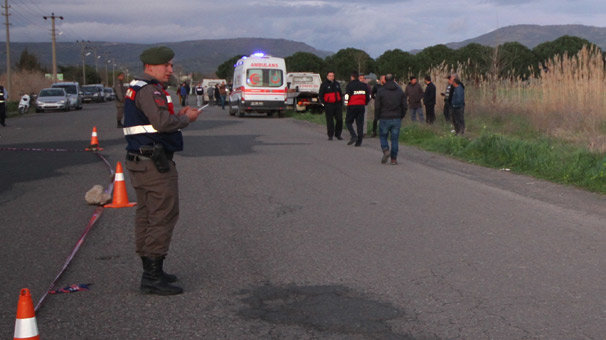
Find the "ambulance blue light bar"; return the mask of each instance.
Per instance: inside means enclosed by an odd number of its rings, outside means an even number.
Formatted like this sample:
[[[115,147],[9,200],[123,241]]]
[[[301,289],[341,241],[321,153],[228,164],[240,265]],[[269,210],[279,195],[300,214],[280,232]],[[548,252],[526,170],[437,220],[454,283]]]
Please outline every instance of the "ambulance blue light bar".
[[[264,57],[266,56],[264,52],[262,52],[258,51],[260,52],[256,52],[251,55],[251,56],[258,57]]]

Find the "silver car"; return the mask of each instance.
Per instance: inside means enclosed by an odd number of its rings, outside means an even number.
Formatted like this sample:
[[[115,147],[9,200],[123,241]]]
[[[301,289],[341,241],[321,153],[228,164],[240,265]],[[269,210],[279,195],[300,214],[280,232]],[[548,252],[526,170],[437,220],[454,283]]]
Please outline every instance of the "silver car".
[[[37,98],[36,103],[36,112],[43,112],[51,109],[56,110],[60,110],[69,111],[70,105],[69,101],[68,96],[64,88],[46,88],[41,90]]]

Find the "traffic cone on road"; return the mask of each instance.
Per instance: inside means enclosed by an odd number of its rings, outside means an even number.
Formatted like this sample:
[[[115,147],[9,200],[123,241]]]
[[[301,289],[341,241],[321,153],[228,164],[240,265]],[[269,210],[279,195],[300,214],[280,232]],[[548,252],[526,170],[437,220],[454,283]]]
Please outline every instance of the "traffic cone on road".
[[[131,207],[137,204],[134,202],[129,202],[127,195],[126,187],[124,179],[123,169],[121,163],[117,162],[116,171],[114,179],[113,196],[112,203],[104,205],[104,207],[109,208],[116,208]]]
[[[21,291],[18,302],[14,335],[14,340],[21,339],[40,339],[35,314],[34,308],[30,292],[27,288],[23,288]]]
[[[94,126],[92,131],[91,138],[90,146],[85,149],[87,151],[100,151],[104,149],[102,148],[100,148],[98,138],[96,126]]]

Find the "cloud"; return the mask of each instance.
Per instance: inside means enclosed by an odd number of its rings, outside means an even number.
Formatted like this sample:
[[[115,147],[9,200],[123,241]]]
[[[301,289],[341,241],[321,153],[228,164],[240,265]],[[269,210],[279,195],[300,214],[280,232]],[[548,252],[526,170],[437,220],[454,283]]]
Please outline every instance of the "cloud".
[[[56,22],[60,41],[83,40],[150,43],[191,40],[245,37],[283,38],[305,42],[317,48],[335,52],[342,48],[353,47],[365,50],[375,58],[387,50],[398,48],[404,50],[419,49],[436,44],[463,40],[487,33],[502,26],[525,23],[550,24],[582,23],[589,25],[602,25],[606,20],[606,3],[600,0],[586,0],[580,6],[578,1],[562,0],[467,0],[433,1],[386,0],[378,1],[356,0],[304,0],[294,1],[272,0],[195,1],[187,0],[174,0],[168,5],[151,3],[138,0],[81,0],[67,3],[63,0],[25,0],[12,3],[11,34],[14,41],[50,41],[50,23],[41,19],[52,12],[64,16],[64,20]]]

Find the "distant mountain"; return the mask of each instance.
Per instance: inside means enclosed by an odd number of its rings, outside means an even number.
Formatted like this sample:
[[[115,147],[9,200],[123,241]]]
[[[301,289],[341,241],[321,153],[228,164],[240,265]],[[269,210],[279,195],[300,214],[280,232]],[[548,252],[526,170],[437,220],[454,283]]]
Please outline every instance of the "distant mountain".
[[[89,46],[94,47],[98,56],[102,56],[98,61],[97,66],[100,72],[104,72],[106,60],[115,60],[119,68],[128,68],[130,73],[138,73],[142,71],[142,67],[138,57],[142,51],[149,47],[157,45],[165,45],[171,47],[176,53],[175,62],[176,72],[193,72],[205,74],[211,74],[215,72],[218,66],[226,60],[238,54],[248,55],[258,51],[262,51],[273,56],[286,57],[298,52],[308,52],[324,58],[332,53],[330,52],[318,50],[304,43],[282,39],[248,38],[200,40],[152,44],[142,44],[99,42],[90,42]],[[29,53],[35,54],[41,63],[50,69],[52,61],[51,43],[32,43],[12,42],[11,47],[11,63],[16,64],[22,51],[27,48]],[[57,65],[82,65],[82,57],[80,45],[75,43],[58,42],[57,47]],[[85,58],[88,65],[94,65],[94,53]],[[4,55],[6,51],[5,44],[0,44],[0,55]],[[0,62],[0,70],[4,70],[6,61],[4,57]],[[110,62],[109,67],[110,73],[112,65]]]
[[[452,42],[445,45],[455,50],[471,43],[477,43],[493,47],[506,42],[518,42],[532,49],[541,43],[554,40],[564,35],[574,36],[586,39],[604,49],[606,49],[606,27],[601,27],[578,25],[549,25],[545,26],[535,25],[515,25],[501,28],[486,34],[460,42]]]

